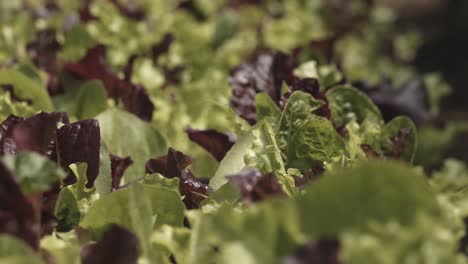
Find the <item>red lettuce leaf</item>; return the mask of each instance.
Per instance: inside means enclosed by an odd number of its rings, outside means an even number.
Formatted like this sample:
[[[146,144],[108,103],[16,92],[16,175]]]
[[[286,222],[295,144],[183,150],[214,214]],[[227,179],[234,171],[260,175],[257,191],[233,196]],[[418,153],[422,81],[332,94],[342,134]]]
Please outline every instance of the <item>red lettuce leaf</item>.
[[[11,115],[4,121],[2,123],[0,127],[0,154],[15,154],[22,151],[33,151],[48,156],[51,160],[56,160],[56,137],[55,133],[57,129],[57,122],[65,123],[65,124],[69,122],[66,114],[58,112],[49,114],[44,112],[42,112],[34,116],[27,118],[18,117]]]
[[[46,156],[52,160],[57,160],[57,140],[56,136],[57,126],[57,122],[68,123],[68,117],[63,113],[46,113],[42,112],[30,118],[23,118],[10,115],[0,126],[0,150],[1,154],[16,154],[23,151],[34,151]],[[27,197],[35,207],[35,218],[38,218],[36,225],[38,226],[37,236],[42,236],[51,233],[56,225],[56,220],[54,214],[55,203],[60,189],[58,182],[54,188],[42,194],[38,193],[31,198]]]
[[[250,5],[255,6],[255,5],[259,6],[263,4],[266,1],[262,0],[231,0],[229,1],[228,1],[227,5],[232,8],[240,8],[241,6]]]
[[[407,127],[409,128],[402,128],[398,130],[397,134],[389,139],[389,140],[391,147],[390,153],[386,154],[389,156],[397,158],[400,158],[403,154],[405,152],[411,131],[411,128]]]
[[[234,144],[236,141],[235,137],[232,135],[225,134],[212,129],[206,130],[199,130],[188,128],[186,132],[190,140],[196,143],[209,152],[217,161],[221,161]]]
[[[111,166],[112,183],[112,187],[113,189],[117,189],[119,188],[121,179],[125,171],[129,166],[133,164],[133,160],[129,157],[127,157],[123,158],[115,155],[110,154]]]
[[[82,6],[78,13],[79,13],[80,21],[84,23],[87,23],[93,20],[94,20],[98,19],[92,15],[90,10],[90,6],[93,0],[83,0]]]
[[[249,61],[237,67],[232,70],[229,78],[229,82],[233,90],[230,104],[236,112],[240,116],[252,124],[256,123],[255,106],[255,96],[257,93],[264,92],[270,96],[274,102],[279,103],[281,95],[281,87],[283,82],[290,84],[294,83],[295,78],[293,74],[293,63],[291,57],[281,52],[263,51],[258,51]]]
[[[51,190],[47,191],[42,194],[41,222],[41,229],[40,236],[42,237],[49,234],[53,233],[54,229],[57,227],[58,223],[57,219],[55,215],[55,207],[56,203],[60,190],[60,183],[57,182],[55,186]]]
[[[294,176],[294,179],[296,188],[301,189],[305,188],[306,186],[312,182],[317,179],[323,174],[325,170],[324,169],[323,164],[317,164],[305,172],[301,178]]]
[[[198,208],[200,202],[204,200],[211,191],[211,188],[204,182],[200,179],[195,178],[194,176],[187,168],[192,162],[191,158],[182,153],[171,148],[169,148],[167,155],[156,159],[151,159],[146,162],[146,173],[159,173],[167,178],[174,178],[176,177],[180,179],[180,185],[179,187],[181,192],[184,197],[184,203],[188,209]]]
[[[86,188],[92,188],[99,172],[99,163],[100,143],[101,141],[99,124],[97,120],[83,120],[70,124],[66,124],[57,130],[57,140],[58,160],[63,169],[68,172],[68,176],[65,178],[64,183],[69,184],[76,182],[76,178],[70,170],[68,165],[78,162],[86,162],[88,166],[87,169],[87,179]]]
[[[275,195],[285,195],[281,185],[273,174],[269,174],[263,175],[257,168],[253,168],[242,171],[238,174],[234,175],[226,176],[231,184],[235,185],[240,190],[243,201],[249,204],[267,199],[268,198]]]
[[[10,115],[7,119],[2,122],[0,126],[0,154],[12,154],[16,153],[16,146],[15,142],[13,138],[13,128],[18,124],[23,121],[24,121],[24,118],[15,116],[14,115]]]
[[[119,10],[121,14],[133,20],[138,21],[142,21],[146,18],[146,14],[144,10],[138,5],[138,1],[126,1],[126,4],[120,2],[122,2],[123,1],[114,0],[110,0],[111,3]]]
[[[83,264],[100,264],[104,263],[123,264],[136,264],[138,259],[138,238],[131,232],[126,229],[116,225],[111,225],[107,231],[103,235],[100,240],[95,243],[86,245],[81,250],[81,260]]]
[[[332,36],[330,37],[317,40],[314,40],[309,43],[309,47],[310,49],[319,51],[324,58],[327,62],[332,62],[332,61],[334,54],[334,48],[336,40],[336,37]]]
[[[188,0],[184,1],[180,1],[178,8],[186,11],[194,18],[198,21],[201,22],[207,20],[207,17],[203,11],[198,5],[194,3],[196,1],[192,0]]]
[[[231,73],[229,78],[229,82],[233,90],[230,102],[231,107],[235,110],[237,114],[252,124],[256,124],[255,97],[257,93],[264,92],[270,96],[273,101],[282,109],[286,104],[291,94],[296,91],[302,91],[311,94],[314,98],[322,100],[326,103],[314,113],[330,119],[331,115],[327,100],[323,92],[320,92],[318,79],[310,78],[299,79],[293,72],[295,61],[294,57],[280,52],[262,51],[258,51],[250,61],[235,68]],[[289,87],[286,93],[282,95],[282,85],[286,83]]]
[[[167,162],[167,155],[155,159],[151,159],[147,161],[145,165],[145,169],[146,173],[151,173],[149,174],[157,173],[162,174],[163,176]]]
[[[299,248],[294,255],[286,257],[282,260],[282,264],[338,264],[342,263],[339,257],[339,247],[340,249],[339,241],[335,239],[321,239],[318,241],[309,243]]]
[[[28,197],[23,194],[15,176],[12,173],[4,164],[0,162],[0,199],[3,201],[0,204],[0,233],[5,233],[16,237],[23,240],[33,248],[37,250],[39,248],[40,228],[40,218],[41,196],[39,195]]]
[[[121,79],[114,73],[110,70],[106,64],[106,48],[102,45],[98,45],[88,51],[85,57],[77,63],[67,63],[64,65],[64,69],[76,77],[85,80],[97,79],[101,80],[107,92],[108,96],[116,100],[122,100],[124,106],[128,111],[133,113],[138,116],[143,120],[150,121],[152,117],[154,106],[149,97],[145,89],[141,86],[133,84],[123,79]]]
[[[28,43],[26,49],[30,58],[33,61],[34,65],[48,73],[47,86],[48,90],[51,95],[57,94],[63,92],[63,88],[60,84],[59,79],[59,73],[61,70],[61,62],[59,59],[58,54],[62,47],[60,43],[57,40],[55,31],[52,29],[46,29],[41,31],[36,34],[36,38],[33,42]]]
[[[155,44],[151,47],[151,55],[154,63],[156,64],[160,56],[169,52],[170,47],[174,41],[174,37],[171,33],[166,33],[160,42]]]
[[[163,85],[163,89],[169,85],[176,85],[181,83],[182,74],[185,69],[185,66],[179,65],[171,68],[166,66],[162,66],[161,69],[165,78],[165,81]]]

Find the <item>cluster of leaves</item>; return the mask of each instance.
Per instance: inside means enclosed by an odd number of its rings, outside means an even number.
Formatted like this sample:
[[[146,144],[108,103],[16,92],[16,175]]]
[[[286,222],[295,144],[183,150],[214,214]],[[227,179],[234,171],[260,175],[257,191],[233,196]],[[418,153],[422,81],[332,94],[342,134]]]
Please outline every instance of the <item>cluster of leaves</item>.
[[[0,207],[0,262],[11,263],[420,263],[468,263],[465,230],[468,208],[465,190],[468,185],[468,170],[463,163],[450,159],[429,176],[424,172],[443,162],[443,153],[456,133],[467,129],[466,125],[447,123],[443,129],[435,128],[431,122],[439,112],[439,100],[450,91],[438,74],[421,76],[409,65],[420,41],[417,32],[393,29],[394,14],[389,10],[364,1],[191,0],[27,1],[13,0],[0,3],[0,196],[4,201]]]

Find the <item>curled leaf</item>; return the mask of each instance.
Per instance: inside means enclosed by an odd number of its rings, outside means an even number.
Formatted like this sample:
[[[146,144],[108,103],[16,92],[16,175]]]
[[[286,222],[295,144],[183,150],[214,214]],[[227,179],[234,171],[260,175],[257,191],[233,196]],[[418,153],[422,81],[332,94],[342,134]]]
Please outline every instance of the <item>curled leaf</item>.
[[[68,123],[68,116],[64,113],[49,113],[42,112],[34,116],[26,118],[11,116],[1,124],[0,133],[0,149],[2,154],[15,154],[22,151],[33,151],[45,155],[54,160],[56,159],[56,138],[55,133],[57,129],[57,123]]]
[[[190,170],[186,169],[192,162],[191,158],[178,151],[174,150],[173,148],[169,148],[167,155],[156,159],[151,159],[146,162],[146,173],[159,173],[168,178],[180,178],[180,190],[184,197],[184,203],[188,209],[197,208],[202,200],[211,192],[211,188],[205,183],[194,177]]]

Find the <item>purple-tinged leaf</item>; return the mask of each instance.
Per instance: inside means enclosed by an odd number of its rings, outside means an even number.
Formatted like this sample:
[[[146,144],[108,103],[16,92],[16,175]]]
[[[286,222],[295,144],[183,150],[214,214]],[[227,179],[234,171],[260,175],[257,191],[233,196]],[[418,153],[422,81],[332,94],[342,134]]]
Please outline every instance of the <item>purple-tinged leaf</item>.
[[[177,8],[181,9],[186,11],[196,19],[196,20],[201,22],[206,20],[208,18],[198,5],[194,3],[196,1],[192,0],[186,0],[184,1],[180,1]]]
[[[39,31],[36,35],[36,39],[32,42],[28,43],[26,49],[31,59],[35,65],[39,68],[44,70],[49,73],[58,73],[57,57],[57,53],[61,50],[61,46],[56,39],[54,30],[50,29],[45,30]]]
[[[167,164],[167,155],[155,159],[151,159],[147,161],[145,165],[145,169],[146,173],[152,174],[154,173],[158,173],[163,175]]]
[[[164,81],[163,88],[164,88],[169,85],[176,85],[181,83],[182,74],[185,69],[185,67],[181,65],[179,65],[171,68],[166,66],[161,67],[165,78],[165,83]]]
[[[306,171],[301,178],[294,176],[294,179],[296,188],[301,189],[305,188],[306,186],[312,182],[320,177],[324,172],[324,168],[322,164],[318,164]]]
[[[385,157],[381,154],[376,151],[368,144],[361,144],[360,146],[362,150],[363,150],[366,155],[367,158],[370,159],[385,159]]]
[[[47,191],[42,194],[41,222],[41,228],[40,237],[51,234],[57,226],[58,222],[55,215],[55,207],[56,203],[60,190],[60,185],[58,182],[51,190]]]
[[[163,175],[168,178],[180,177],[183,171],[192,163],[192,159],[181,152],[174,149],[173,148],[169,148],[167,156],[167,161]]]
[[[314,78],[305,78],[297,81],[292,85],[292,89],[291,93],[295,91],[301,91],[309,94],[316,98],[320,96],[320,86],[318,80]]]
[[[227,176],[230,183],[236,186],[240,190],[243,201],[250,204],[256,202],[264,200],[272,196],[277,195],[285,195],[281,185],[273,174],[268,174],[264,175],[257,169],[248,169],[243,171],[236,175]]]
[[[217,161],[221,161],[234,144],[236,140],[234,135],[225,134],[212,129],[206,130],[199,130],[188,128],[186,131],[190,140],[198,144],[212,155]]]
[[[88,23],[89,22],[97,19],[96,17],[91,14],[91,12],[90,7],[93,0],[83,0],[82,6],[78,13],[79,13],[80,21],[84,23]]]
[[[171,45],[174,41],[174,37],[171,33],[166,33],[160,42],[155,44],[151,47],[151,55],[154,63],[156,64],[161,55],[166,54],[169,50]]]
[[[131,82],[133,71],[134,64],[136,60],[139,57],[136,55],[131,55],[128,60],[126,65],[125,65],[123,70],[124,76],[124,81],[129,82]]]
[[[396,135],[390,138],[389,141],[390,145],[392,146],[390,155],[397,158],[401,157],[404,153],[406,149],[409,139],[411,132],[411,128],[409,127],[406,127],[399,129]]]
[[[152,119],[153,112],[155,108],[149,97],[147,92],[143,86],[139,85],[135,85],[128,83],[123,82],[123,85],[121,98],[126,110],[136,115],[142,119],[146,121],[151,121]]]
[[[5,233],[14,236],[23,240],[33,248],[37,250],[39,248],[40,226],[40,214],[41,198],[40,194],[29,197],[25,196],[22,192],[18,182],[12,173],[4,164],[0,162],[0,198],[2,201],[0,204],[0,233]]]
[[[283,258],[282,264],[340,264],[343,262],[340,260],[339,253],[340,245],[338,240],[334,239],[321,239],[315,242],[311,242],[299,248],[294,255]]]
[[[121,14],[127,17],[136,21],[143,21],[146,17],[145,11],[142,8],[138,3],[139,1],[132,0],[128,1],[127,0],[125,4],[121,2],[123,1],[114,0],[110,0],[111,3],[119,10]]]
[[[309,46],[311,49],[319,51],[326,61],[327,62],[331,62],[333,58],[334,54],[334,49],[336,38],[336,37],[331,36],[333,37],[323,38],[325,39],[314,40],[309,43]]]
[[[264,92],[270,96],[275,103],[279,104],[281,93],[281,87],[283,83],[292,84],[295,79],[293,72],[293,65],[291,57],[279,52],[263,51],[258,51],[250,61],[235,68],[231,73],[229,78],[229,82],[233,90],[230,104],[237,113],[251,124],[256,123],[255,98],[256,93]]]
[[[201,202],[211,193],[212,189],[208,186],[208,182],[198,178],[194,177],[190,170],[184,170],[180,177],[180,187],[181,193],[185,196],[183,201],[187,209],[193,209],[198,208]]]
[[[263,4],[265,2],[262,0],[232,0],[228,1],[227,5],[232,8],[238,8],[242,6],[249,5],[256,5],[258,6]]]
[[[28,43],[26,48],[29,56],[33,62],[38,68],[43,70],[48,73],[47,86],[48,90],[51,95],[57,94],[63,92],[63,88],[59,81],[59,73],[61,69],[61,62],[59,59],[58,54],[62,47],[60,43],[56,39],[56,35],[53,29],[47,29],[41,31],[37,33],[36,38],[33,42]]]
[[[16,146],[15,142],[13,138],[13,128],[18,124],[23,121],[24,121],[24,118],[15,116],[14,115],[10,115],[7,119],[2,122],[0,126],[0,144],[1,148],[0,150],[0,154],[12,154],[16,153]]]
[[[13,138],[16,144],[16,152],[27,151],[33,151],[47,156],[54,160],[56,159],[56,137],[55,133],[57,129],[57,123],[69,123],[66,113],[49,113],[41,112],[41,113],[26,119],[16,125],[13,129]]]
[[[117,189],[119,188],[121,179],[125,171],[128,167],[129,166],[133,164],[132,158],[128,157],[123,158],[115,155],[110,154],[111,166],[112,183],[112,187],[113,189]]]
[[[86,162],[88,166],[87,169],[87,179],[86,188],[92,188],[99,172],[99,159],[100,143],[101,141],[99,124],[97,120],[84,120],[62,126],[57,132],[57,141],[58,159],[59,163],[65,171],[68,171],[68,175],[64,182],[66,184],[71,184],[76,182],[76,178],[70,170],[68,166],[73,163],[80,162]]]
[[[138,245],[139,247],[138,239],[134,234],[126,229],[116,225],[111,225],[103,235],[100,240],[95,243],[86,245],[81,250],[81,260],[83,264],[100,264],[104,263],[121,264],[136,264],[138,259]]]
[[[138,116],[143,120],[150,121],[152,117],[154,106],[149,97],[145,89],[141,86],[133,84],[120,78],[107,67],[106,62],[106,48],[102,45],[98,45],[88,51],[85,57],[77,63],[67,63],[64,65],[64,69],[80,79],[89,80],[96,79],[101,80],[107,92],[108,96],[118,101],[120,99],[123,103],[126,110],[133,113]],[[132,70],[130,69],[126,69],[127,72]]]
[[[205,199],[207,195],[211,192],[211,188],[200,179],[195,178],[194,176],[186,167],[190,165],[192,162],[191,158],[178,151],[174,150],[173,148],[169,148],[167,155],[156,159],[151,159],[146,162],[146,173],[159,173],[167,178],[174,178],[176,177],[180,179],[180,190],[184,197],[184,203],[188,209],[198,208],[201,201]]]
[[[56,137],[55,133],[57,129],[57,122],[65,123],[69,122],[66,114],[57,112],[48,114],[49,113],[42,112],[34,116],[27,118],[22,118],[10,115],[1,125],[0,128],[0,154],[15,154],[22,151],[33,151],[48,156],[51,160],[56,160]]]

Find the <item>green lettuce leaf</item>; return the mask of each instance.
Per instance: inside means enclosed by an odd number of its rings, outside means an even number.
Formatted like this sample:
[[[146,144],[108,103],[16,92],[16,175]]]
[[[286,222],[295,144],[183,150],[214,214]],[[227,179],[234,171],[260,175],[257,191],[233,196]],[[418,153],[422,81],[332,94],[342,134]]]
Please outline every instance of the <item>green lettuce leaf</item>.
[[[37,111],[25,102],[17,102],[19,101],[14,102],[11,97],[10,93],[6,92],[2,94],[0,93],[0,118],[1,120],[5,120],[9,115],[12,115],[24,117],[29,117],[35,114]]]
[[[174,235],[169,239],[169,234],[173,234],[176,230],[165,230],[169,251],[184,248],[186,254],[174,251],[175,255],[185,259],[189,258],[189,263],[199,263],[211,260],[233,261],[232,252],[242,252],[247,260],[256,263],[274,263],[283,256],[290,254],[298,246],[311,239],[322,237],[333,237],[355,232],[366,234],[373,231],[373,226],[397,224],[403,228],[409,228],[418,224],[419,216],[423,215],[432,221],[439,221],[442,210],[433,191],[422,174],[402,163],[394,162],[373,161],[368,163],[359,164],[354,167],[333,171],[324,176],[291,199],[271,199],[259,204],[254,205],[246,210],[233,206],[229,203],[222,203],[216,206],[204,207],[202,211],[193,211],[188,214],[192,231],[190,236],[184,231],[179,230],[183,239]]]
[[[156,227],[165,224],[176,226],[182,226],[183,218],[184,206],[178,193],[166,188],[149,185],[135,183],[130,187],[119,190],[105,196],[93,203],[88,212],[81,221],[80,226],[87,229],[94,230],[99,234],[101,233],[103,228],[112,223],[120,225],[132,230],[141,238],[147,239],[146,235],[150,234],[154,225]],[[147,229],[148,233],[142,232]]]
[[[434,193],[430,188],[423,175],[403,164],[394,162],[379,162],[376,161],[355,166],[355,168],[336,171],[331,175],[326,175],[306,189],[306,194],[298,198],[298,204],[301,214],[301,226],[305,228],[304,232],[318,236],[334,236],[347,229],[365,229],[370,220],[380,223],[395,221],[407,226],[413,224],[416,217],[420,212],[435,214],[438,208]]]
[[[15,156],[11,155],[2,156],[1,160],[12,172],[17,178],[20,184],[22,191],[27,194],[44,192],[52,188],[56,184],[65,178],[65,173],[56,163],[41,155],[34,152],[21,152]]]
[[[277,139],[280,150],[281,149],[287,168],[293,167],[302,170],[307,170],[319,161],[329,162],[335,157],[342,155],[344,151],[344,143],[339,135],[335,130],[330,121],[323,117],[311,113],[321,107],[324,102],[316,100],[310,95],[299,91],[297,91],[292,94],[287,103],[281,117],[277,131]]]
[[[8,84],[13,86],[13,92],[16,97],[24,100],[28,100],[31,102],[30,106],[36,110],[40,110],[48,112],[52,111],[53,107],[51,99],[48,94],[46,89],[45,89],[36,81],[30,78],[24,74],[18,71],[11,69],[2,69],[0,72],[0,84]]]
[[[64,75],[63,80],[69,84],[65,89],[64,93],[53,97],[54,106],[58,110],[67,112],[70,115],[80,120],[88,119],[96,117],[100,113],[107,109],[107,94],[100,80],[94,80],[81,82],[71,79],[72,77]]]
[[[273,124],[277,122],[281,115],[281,112],[277,105],[274,103],[270,96],[269,96],[265,93],[258,93],[255,98],[255,104],[257,122],[258,121],[265,119],[271,123]]]
[[[72,231],[67,233],[54,233],[46,236],[41,239],[40,244],[41,248],[47,251],[56,262],[58,264],[63,264],[67,263],[76,264],[81,264],[80,249],[80,242],[77,237],[76,232]]]
[[[246,133],[241,137],[237,141],[233,146],[227,153],[225,157],[221,161],[217,170],[215,174],[210,181],[210,185],[213,189],[217,189],[227,182],[226,176],[235,174],[241,171],[246,166],[244,158],[249,148],[250,149],[255,138],[252,131]]]
[[[101,196],[105,195],[111,192],[112,188],[112,177],[111,162],[109,154],[107,148],[103,142],[101,142],[100,154],[99,169],[99,173],[94,183],[97,193]]]
[[[366,94],[354,88],[345,86],[339,86],[327,91],[326,95],[328,99],[334,125],[337,127],[345,126],[349,121],[355,121],[360,124],[371,115],[375,116],[378,124],[383,124],[383,119],[379,109]]]
[[[54,214],[57,219],[57,226],[56,228],[57,232],[66,232],[72,230],[75,226],[79,224],[81,216],[81,214],[77,199],[72,191],[68,188],[63,188],[59,194],[55,205]]]
[[[19,264],[42,264],[44,263],[40,257],[27,245],[23,241],[11,236],[4,234],[0,234],[0,262],[4,263]]]
[[[291,175],[287,174],[280,150],[276,140],[276,136],[272,127],[267,121],[260,121],[253,128],[252,133],[254,137],[251,147],[245,154],[244,159],[246,167],[254,167],[259,169],[263,174],[274,173],[283,187],[284,191],[288,194],[291,195],[295,193],[295,189],[294,180]]]
[[[169,189],[137,183],[133,183],[130,187],[113,192],[94,202],[87,213],[83,218],[80,224],[81,227],[92,231],[95,236],[99,237],[106,229],[111,224],[116,224],[124,227],[136,234],[140,242],[140,248],[143,256],[150,259],[155,256],[159,256],[160,252],[152,250],[150,242],[150,237],[154,228],[166,224],[174,226],[182,226],[184,214],[184,206],[178,193]]]
[[[96,117],[99,122],[101,130],[101,137],[107,148],[110,153],[123,157],[130,156],[134,162],[124,173],[124,178],[127,182],[145,175],[145,164],[148,159],[158,157],[164,155],[167,151],[167,146],[166,141],[154,127],[128,112],[114,108],[107,110]]]
[[[413,122],[407,117],[401,116],[393,119],[383,127],[383,138],[384,142],[382,143],[384,151],[393,152],[397,152],[397,157],[410,163],[412,163],[416,154],[417,147],[418,141],[416,128]]]

